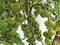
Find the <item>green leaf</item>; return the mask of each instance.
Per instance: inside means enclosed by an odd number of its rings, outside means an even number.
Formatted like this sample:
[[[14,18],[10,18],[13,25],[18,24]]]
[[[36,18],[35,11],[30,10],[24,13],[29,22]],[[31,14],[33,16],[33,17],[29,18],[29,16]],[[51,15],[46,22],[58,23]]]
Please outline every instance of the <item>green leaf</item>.
[[[0,0],[0,16],[3,12],[4,10],[2,7],[3,0]]]
[[[8,24],[5,22],[0,22],[0,34],[4,34],[6,32],[7,26]]]
[[[22,39],[17,38],[13,38],[12,41],[12,42],[17,44],[18,45],[24,45],[21,40]]]

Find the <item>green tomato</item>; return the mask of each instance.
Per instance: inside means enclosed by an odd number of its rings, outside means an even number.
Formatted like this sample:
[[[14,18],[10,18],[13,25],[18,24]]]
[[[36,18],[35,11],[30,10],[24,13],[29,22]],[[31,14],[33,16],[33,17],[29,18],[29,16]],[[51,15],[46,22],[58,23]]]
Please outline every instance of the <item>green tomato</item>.
[[[47,38],[45,38],[45,43],[46,41],[47,45],[52,45],[52,40]]]
[[[29,26],[26,24],[22,24],[21,26],[23,31],[28,31],[29,30]]]
[[[42,8],[40,7],[42,6],[36,5],[35,4],[34,9],[38,10]]]
[[[42,37],[41,36],[37,36],[39,37],[36,37],[38,41],[42,41]]]
[[[10,26],[11,24],[11,26],[16,24],[16,20],[15,17],[8,17],[8,22]]]
[[[49,29],[48,32],[50,35],[54,35],[55,33],[56,32],[52,29]]]
[[[37,29],[39,28],[39,23],[35,21],[35,22],[32,23],[32,26]]]
[[[3,9],[8,10],[10,9],[10,3],[9,1],[6,5],[5,1],[2,5]]]
[[[56,24],[57,23],[51,20],[50,21],[50,25],[54,27]]]
[[[18,2],[14,3],[11,3],[11,8],[13,13],[15,14],[17,14],[15,13],[20,11],[20,3]]]
[[[32,44],[33,43],[35,42],[35,38],[31,37],[33,38],[28,38],[28,40],[27,41]]]
[[[33,31],[35,32],[35,34],[39,35],[43,34],[41,33],[42,31],[38,29]]]
[[[22,24],[23,20],[24,22],[24,17],[19,17],[16,19],[19,24]]]
[[[8,36],[12,37],[15,36],[16,32],[16,29],[14,27],[13,30],[12,28],[10,32],[8,32]]]
[[[53,21],[49,19],[50,20],[45,21],[45,25],[48,26],[52,26],[53,28],[56,24],[57,23]]]
[[[45,17],[50,17],[51,14],[52,13],[47,10],[41,10],[40,15],[40,16],[44,18]]]
[[[35,21],[36,18],[35,15],[32,15],[28,17],[28,21],[32,22]]]
[[[54,45],[60,45],[60,42],[57,40],[55,40],[54,43]]]
[[[46,37],[49,38],[50,36],[48,32],[46,31],[42,34]]]
[[[20,37],[19,33],[16,33],[14,37],[16,38],[20,38]]]
[[[32,37],[32,33],[28,32],[26,32],[24,33],[25,37],[30,38]]]
[[[20,3],[21,5],[25,4],[25,0],[21,0]]]

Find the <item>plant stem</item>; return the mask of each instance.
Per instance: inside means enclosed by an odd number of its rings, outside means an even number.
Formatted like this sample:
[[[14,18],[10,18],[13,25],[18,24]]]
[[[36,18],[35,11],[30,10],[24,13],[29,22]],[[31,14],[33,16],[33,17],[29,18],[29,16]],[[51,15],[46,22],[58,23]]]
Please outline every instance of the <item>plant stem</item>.
[[[28,21],[28,17],[29,17],[31,13],[30,12],[30,6],[29,8],[30,4],[29,6],[29,0],[25,0],[26,7],[25,5],[26,9],[27,12],[26,12],[28,24],[29,26],[29,30],[32,34],[33,32],[33,28],[29,20]],[[31,45],[36,45],[33,43],[31,43]],[[34,35],[33,33],[32,35]]]

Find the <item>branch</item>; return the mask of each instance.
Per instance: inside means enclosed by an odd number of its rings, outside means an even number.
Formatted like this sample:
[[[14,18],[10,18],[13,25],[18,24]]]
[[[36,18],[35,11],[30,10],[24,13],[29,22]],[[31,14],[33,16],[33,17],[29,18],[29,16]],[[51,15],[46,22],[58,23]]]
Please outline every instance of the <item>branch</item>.
[[[43,8],[42,3],[37,3],[33,4],[30,8],[30,14],[32,10],[32,8],[36,5],[38,5],[42,7],[43,9],[44,7]]]

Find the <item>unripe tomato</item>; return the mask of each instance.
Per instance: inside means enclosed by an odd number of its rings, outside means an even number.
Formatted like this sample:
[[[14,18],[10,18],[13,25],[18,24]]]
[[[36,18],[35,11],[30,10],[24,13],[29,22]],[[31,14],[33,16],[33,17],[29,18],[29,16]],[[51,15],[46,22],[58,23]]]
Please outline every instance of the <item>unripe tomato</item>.
[[[30,38],[32,37],[32,33],[26,32],[24,33],[25,37]]]
[[[36,5],[35,4],[34,9],[38,10],[42,8],[40,7],[42,6]]]
[[[17,17],[16,20],[19,24],[23,24],[22,23],[25,19],[24,20],[24,16],[19,16],[21,17]]]
[[[6,10],[10,10],[10,3],[9,1],[6,5],[5,1],[2,5],[2,8]]]
[[[50,17],[51,14],[52,13],[47,10],[41,10],[40,15],[42,17]]]
[[[32,23],[32,26],[36,29],[40,28],[39,27],[39,23],[35,21]]]
[[[45,41],[47,44],[48,45],[52,45],[52,40],[47,38],[46,37]]]
[[[32,15],[28,17],[28,21],[32,22],[35,21],[36,18],[35,15]]]
[[[60,41],[56,40],[54,41],[54,45],[60,45]]]
[[[29,30],[29,26],[26,24],[22,24],[21,26],[23,31],[28,31]]]
[[[55,33],[56,32],[52,29],[49,29],[48,32],[50,35],[54,35]]]
[[[20,11],[20,3],[16,2],[17,3],[11,3],[11,8],[13,13],[15,14]]]
[[[53,28],[56,24],[57,23],[49,19],[46,21],[45,22],[46,27],[47,26],[52,26]]]
[[[11,37],[15,36],[16,32],[16,29],[14,27],[13,30],[12,28],[10,32],[8,32],[8,36],[12,36]]]
[[[9,24],[10,26],[11,24],[11,26],[16,24],[16,17],[15,16],[13,17],[8,17],[8,20],[7,20]]]
[[[42,31],[38,29],[34,30],[35,34],[40,35],[41,35],[41,33]]]
[[[42,41],[42,37],[41,36],[37,36],[39,37],[36,37],[38,41]]]
[[[35,38],[31,37],[33,38],[28,38],[28,40],[27,41],[32,44],[33,43],[35,42]]]
[[[14,37],[16,38],[20,38],[20,37],[19,33],[16,33]]]
[[[43,34],[46,38],[50,38],[50,36],[48,32],[46,30]]]

